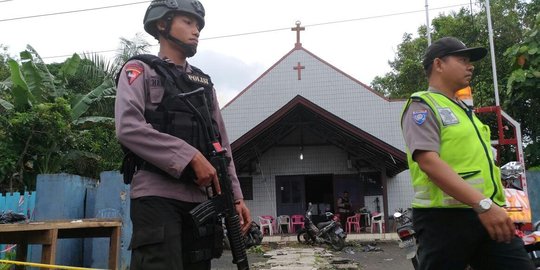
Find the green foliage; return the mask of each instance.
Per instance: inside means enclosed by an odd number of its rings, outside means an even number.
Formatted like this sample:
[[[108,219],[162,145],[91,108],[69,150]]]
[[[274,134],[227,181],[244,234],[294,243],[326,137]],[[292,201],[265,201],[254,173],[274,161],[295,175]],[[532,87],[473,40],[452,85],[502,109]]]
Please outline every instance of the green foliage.
[[[493,0],[490,7],[493,26],[496,64],[498,78],[500,99],[503,109],[520,123],[523,131],[525,144],[537,142],[540,135],[540,111],[538,75],[539,75],[538,57],[540,46],[537,22],[534,19],[540,11],[540,1],[508,0]],[[418,37],[413,38],[411,34],[405,34],[402,43],[398,46],[395,58],[389,62],[392,71],[383,76],[375,78],[371,85],[374,89],[391,98],[404,98],[417,91],[426,89],[427,83],[421,64],[422,56],[427,46],[426,29],[423,25],[418,31]],[[471,47],[479,46],[489,48],[487,17],[485,10],[485,2],[481,1],[475,5],[479,11],[473,15],[469,9],[463,8],[457,12],[438,16],[432,20],[432,39],[436,40],[446,36],[455,36]],[[485,59],[474,63],[475,68],[474,77],[471,83],[475,107],[491,106],[495,105],[495,100],[492,69],[490,54]],[[527,158],[527,165],[540,164],[535,161],[540,159],[540,151],[534,152],[532,147]],[[500,152],[503,158],[515,159],[514,149],[506,147]],[[496,121],[492,121],[490,116],[485,116],[490,124],[493,138],[497,138],[497,130]],[[526,64],[521,68],[516,64],[518,59],[524,60]],[[509,150],[510,153],[501,153]]]
[[[262,254],[266,253],[266,252],[265,248],[261,245],[256,245],[258,246],[253,246],[248,249],[248,252],[252,254]]]
[[[35,184],[35,176],[40,173],[53,173],[66,172],[88,177],[98,177],[101,171],[118,169],[123,155],[115,136],[113,114],[115,87],[113,79],[125,60],[136,54],[145,53],[150,45],[138,36],[132,41],[122,38],[119,53],[112,63],[97,55],[88,56],[83,59],[75,54],[64,62],[46,65],[36,51],[30,46],[20,54],[20,63],[7,55],[5,46],[0,45],[4,52],[0,54],[0,192],[33,189]]]
[[[99,122],[95,123],[87,122],[74,128],[77,133],[77,138],[75,147],[76,151],[71,152],[68,158],[70,162],[66,163],[65,171],[71,173],[95,178],[99,178],[99,173],[103,171],[113,170],[117,170],[120,166],[123,157],[123,153],[116,138],[114,126],[113,122],[109,121],[107,122]]]
[[[510,75],[507,84],[506,91],[510,98],[522,97],[519,95],[531,95],[526,91],[518,91],[524,88],[528,90],[536,90],[540,84],[540,15],[538,13],[536,23],[532,29],[526,34],[524,40],[520,43],[508,48],[505,54],[514,69]]]
[[[509,98],[505,99],[504,106],[509,113],[520,121],[523,127],[522,130],[526,140],[527,145],[525,149],[525,155],[527,163],[527,167],[532,166],[540,166],[540,123],[538,120],[540,116],[540,92],[538,91],[540,88],[540,14],[537,14],[535,23],[532,27],[526,34],[522,42],[518,43],[511,47],[505,52],[509,65],[514,70],[510,73],[504,94]]]
[[[6,115],[0,115],[0,186],[5,185],[10,185],[6,182],[11,179],[12,175],[15,173],[16,169],[17,162],[19,157],[18,150],[14,147],[13,138],[8,136],[7,132],[6,132],[9,128]]]
[[[16,258],[16,252],[14,250],[10,250],[5,253],[5,257],[2,259],[7,260],[15,260]],[[0,264],[0,270],[7,270],[12,269],[13,265],[9,264],[2,264],[4,263]]]
[[[413,38],[411,34],[404,34],[403,41],[398,46],[395,58],[389,64],[391,68],[390,72],[381,77],[376,77],[371,84],[374,89],[391,98],[401,98],[408,97],[411,93],[421,90],[426,90],[427,82],[421,63],[427,45],[426,30],[425,25],[418,28],[418,37]],[[503,60],[506,49],[517,43],[522,39],[528,11],[536,7],[532,3],[528,4],[517,0],[496,0],[491,2],[491,7],[495,44],[495,56],[497,60],[497,68],[500,81],[504,85],[507,75],[511,70]],[[432,41],[447,36],[457,37],[471,47],[478,46],[489,48],[489,44],[486,13],[483,4],[477,4],[482,10],[476,14],[472,14],[468,9],[463,8],[457,12],[453,12],[447,15],[440,15],[432,20]],[[475,63],[475,77],[472,82],[475,105],[480,106],[494,105],[494,100],[491,62],[489,56],[483,60]]]
[[[20,53],[21,63],[11,59],[7,61],[11,73],[9,82],[0,85],[8,91],[4,99],[0,99],[0,106],[7,113],[0,115],[0,123],[2,127],[0,148],[2,161],[0,163],[0,184],[4,189],[15,190],[33,189],[35,182],[35,176],[40,173],[57,173],[66,170],[67,164],[80,162],[73,157],[81,157],[72,153],[80,152],[75,143],[81,130],[74,128],[72,124],[77,122],[90,106],[91,102],[85,103],[86,107],[82,108],[78,107],[72,108],[67,100],[73,91],[66,89],[69,80],[76,74],[80,67],[81,60],[79,56],[75,54],[61,65],[55,64],[50,66],[57,76],[52,74],[32,47],[28,46],[27,50]],[[95,176],[95,171],[82,176]],[[93,95],[94,100],[99,99],[98,93]],[[77,109],[75,119],[73,109]],[[85,158],[92,155],[84,155]]]
[[[72,119],[75,120],[79,119],[93,104],[99,101],[106,96],[110,96],[116,94],[115,82],[110,78],[105,78],[102,84],[96,88],[85,95],[77,97],[75,101],[73,106],[73,110]]]
[[[6,79],[10,76],[9,68],[7,65],[7,60],[10,58],[7,52],[8,47],[1,44],[0,45],[0,81],[4,81]],[[0,88],[0,94],[1,92],[2,88],[1,90]]]
[[[396,58],[394,61],[390,61],[389,64],[393,71],[388,73],[382,77],[377,76],[372,83],[373,88],[386,96],[393,98],[406,98],[415,92],[427,88],[427,82],[423,75],[424,71],[422,65],[423,50],[427,45],[427,39],[413,39],[411,34],[405,34],[403,37],[403,42],[398,46],[398,50]]]
[[[57,98],[51,103],[42,103],[32,107],[28,110],[20,112],[14,111],[9,113],[6,121],[2,121],[5,138],[9,138],[7,141],[8,145],[2,145],[5,149],[7,153],[5,157],[3,156],[2,168],[6,173],[3,180],[9,180],[3,185],[9,185],[10,190],[24,190],[24,188],[32,189],[35,184],[32,177],[40,173],[52,173],[57,172],[61,169],[66,153],[73,147],[74,143],[73,133],[71,129],[71,113],[69,104],[65,99]],[[15,164],[10,171],[8,166]]]

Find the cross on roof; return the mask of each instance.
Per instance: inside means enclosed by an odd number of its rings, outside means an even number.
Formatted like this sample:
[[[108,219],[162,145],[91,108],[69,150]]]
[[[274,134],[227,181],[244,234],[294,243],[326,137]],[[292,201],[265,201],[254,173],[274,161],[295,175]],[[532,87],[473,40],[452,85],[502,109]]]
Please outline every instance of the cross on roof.
[[[306,68],[304,67],[306,66],[301,66],[300,62],[298,62],[297,66],[294,66],[293,69],[298,71],[298,80],[301,80],[301,70]]]
[[[296,37],[297,35],[297,40],[295,46],[295,48],[299,48],[301,47],[300,38],[300,31],[304,31],[305,29],[305,27],[300,27],[301,23],[300,21],[296,21],[296,27],[291,28],[291,31],[295,31],[297,32]]]

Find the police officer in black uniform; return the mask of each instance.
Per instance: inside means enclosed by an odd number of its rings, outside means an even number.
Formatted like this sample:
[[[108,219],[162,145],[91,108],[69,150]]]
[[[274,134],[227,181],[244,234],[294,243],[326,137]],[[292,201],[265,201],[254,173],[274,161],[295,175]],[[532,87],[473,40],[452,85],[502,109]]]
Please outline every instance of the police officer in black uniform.
[[[130,248],[132,252],[131,269],[168,269],[187,269],[191,270],[210,269],[210,259],[220,256],[223,233],[221,224],[217,217],[201,227],[195,227],[188,211],[208,199],[209,193],[221,192],[216,170],[207,159],[209,133],[215,133],[224,148],[231,149],[211,79],[199,69],[189,64],[186,59],[195,55],[200,33],[204,26],[205,9],[198,0],[155,0],[150,3],[144,18],[144,29],[160,42],[159,56],[142,55],[129,60],[117,77],[117,92],[115,108],[115,123],[117,136],[126,153],[122,169],[125,182],[131,184],[131,218],[133,225],[133,233]],[[246,233],[251,227],[251,216],[244,202],[230,150],[227,157],[231,160],[227,169],[231,181],[236,210],[240,217],[241,230]],[[178,94],[189,92],[202,87],[204,95],[191,96],[185,100],[178,98]],[[216,190],[208,189],[212,184]]]

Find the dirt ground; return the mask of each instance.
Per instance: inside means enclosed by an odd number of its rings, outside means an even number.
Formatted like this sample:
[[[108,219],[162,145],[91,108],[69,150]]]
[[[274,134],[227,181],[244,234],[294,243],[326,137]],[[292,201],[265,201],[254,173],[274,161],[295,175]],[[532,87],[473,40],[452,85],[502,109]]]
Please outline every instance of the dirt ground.
[[[360,267],[359,269],[366,270],[393,269],[391,270],[412,270],[414,269],[410,260],[405,259],[405,252],[399,248],[398,244],[395,240],[390,242],[377,242],[373,243],[357,242],[352,242],[353,246],[351,248],[354,253],[349,255],[347,247],[342,251],[335,255],[338,256],[350,259],[358,263]],[[365,245],[370,244],[376,248],[379,248],[383,251],[379,251],[363,252],[368,249]]]
[[[339,257],[346,258],[359,264],[359,269],[364,270],[382,270],[386,269],[397,270],[413,270],[411,262],[405,258],[405,252],[398,247],[398,243],[394,241],[384,242],[367,242],[349,241],[344,249],[339,252],[333,252],[335,257]],[[307,247],[294,242],[287,243],[268,243],[255,250],[248,251],[248,260],[250,264],[268,261],[262,256],[263,252],[287,246],[292,247]],[[236,266],[232,264],[232,256],[230,251],[226,250],[221,258],[212,261],[212,270],[237,270]],[[371,248],[366,245],[370,244]]]

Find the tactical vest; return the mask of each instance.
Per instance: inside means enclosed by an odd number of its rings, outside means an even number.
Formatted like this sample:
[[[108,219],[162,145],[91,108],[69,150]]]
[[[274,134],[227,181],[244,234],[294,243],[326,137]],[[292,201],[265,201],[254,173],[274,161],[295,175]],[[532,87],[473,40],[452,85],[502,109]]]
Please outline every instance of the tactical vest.
[[[490,146],[490,130],[488,126],[483,124],[474,114],[471,108],[466,109],[442,94],[433,92],[425,91],[414,93],[403,108],[402,117],[411,117],[412,115],[403,115],[413,100],[426,103],[433,112],[440,126],[440,158],[446,162],[451,168],[460,175],[463,180],[499,205],[504,205],[505,201],[499,168],[494,164],[492,152]],[[412,204],[413,208],[469,208],[469,206],[462,203],[445,193],[429,179],[427,175],[421,170],[417,162],[413,160],[410,151],[406,148],[409,167],[415,194]],[[420,114],[426,112],[416,112]]]
[[[203,155],[208,156],[212,148],[211,143],[211,134],[215,135],[217,140],[221,142],[221,138],[216,120],[212,118],[214,109],[213,86],[210,77],[197,68],[192,66],[192,73],[185,73],[177,69],[173,63],[169,63],[153,55],[144,54],[133,57],[129,60],[140,60],[154,69],[160,77],[165,91],[161,102],[155,110],[145,110],[145,119],[154,129],[181,139],[199,150]],[[146,170],[170,176],[170,175],[152,164],[137,156],[127,148],[123,147],[125,155],[121,171],[133,172],[139,169]],[[182,173],[180,180],[191,182],[195,181],[195,174],[189,165]],[[201,87],[205,88],[203,93],[182,98],[178,97],[178,94],[187,93],[195,90]],[[128,158],[132,159],[133,164],[125,164]],[[124,172],[124,182],[132,182],[127,180]],[[120,76],[116,76],[117,83]]]

